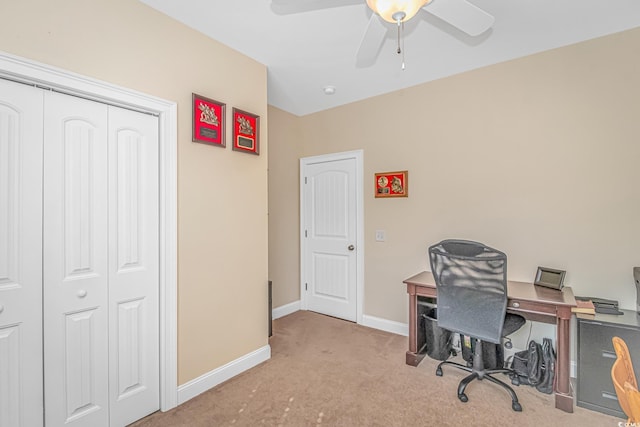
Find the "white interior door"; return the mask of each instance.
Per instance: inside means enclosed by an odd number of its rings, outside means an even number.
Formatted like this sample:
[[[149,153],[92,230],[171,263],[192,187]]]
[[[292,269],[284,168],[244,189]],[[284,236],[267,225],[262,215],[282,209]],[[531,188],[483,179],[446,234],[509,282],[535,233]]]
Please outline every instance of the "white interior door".
[[[48,425],[95,426],[124,426],[159,409],[159,306],[158,123],[156,117],[55,93],[46,93],[45,104],[44,300],[45,420]]]
[[[108,372],[108,279],[107,248],[108,242],[107,199],[107,105],[47,91],[45,95],[44,178],[44,354],[45,424],[49,426],[107,426],[109,421]]]
[[[109,329],[110,421],[112,426],[124,426],[159,409],[159,238],[158,122],[156,117],[114,107],[109,107]]]
[[[93,102],[0,79],[0,427],[42,426],[46,418],[47,425],[125,425],[159,409],[159,263],[159,123],[156,117]]]
[[[0,427],[41,426],[43,422],[42,365],[42,151],[42,114],[43,92],[38,89],[0,79]]]
[[[357,254],[358,250],[357,231],[357,181],[356,177],[357,165],[353,157],[343,159],[302,162],[302,208],[303,243],[302,258],[304,305],[309,310],[352,321],[357,321]]]

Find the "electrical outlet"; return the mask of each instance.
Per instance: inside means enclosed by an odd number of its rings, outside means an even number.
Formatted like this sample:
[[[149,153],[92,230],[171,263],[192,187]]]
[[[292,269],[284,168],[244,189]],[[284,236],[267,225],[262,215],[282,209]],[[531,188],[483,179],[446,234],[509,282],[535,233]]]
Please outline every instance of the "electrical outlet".
[[[375,236],[375,240],[378,242],[384,242],[386,239],[386,232],[383,230],[376,230]]]

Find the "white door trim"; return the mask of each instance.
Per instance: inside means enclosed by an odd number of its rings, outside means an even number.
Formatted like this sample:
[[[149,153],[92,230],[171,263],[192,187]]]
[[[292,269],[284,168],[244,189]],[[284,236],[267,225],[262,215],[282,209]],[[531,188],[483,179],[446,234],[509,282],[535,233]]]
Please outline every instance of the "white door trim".
[[[308,310],[307,292],[305,292],[306,263],[303,258],[306,251],[306,240],[304,237],[305,230],[304,217],[304,177],[307,166],[316,163],[354,159],[356,164],[356,219],[357,223],[356,230],[356,245],[358,249],[356,252],[356,293],[356,322],[360,325],[363,321],[364,274],[364,215],[363,186],[363,150],[350,151],[302,158],[300,160],[300,193],[299,197],[300,217],[300,283],[301,309]]]
[[[160,407],[162,411],[167,411],[177,406],[177,104],[172,102],[87,77],[68,71],[0,51],[0,77],[28,84],[41,86],[65,93],[140,111],[159,115],[159,135],[160,163],[159,167],[160,207],[160,375]]]

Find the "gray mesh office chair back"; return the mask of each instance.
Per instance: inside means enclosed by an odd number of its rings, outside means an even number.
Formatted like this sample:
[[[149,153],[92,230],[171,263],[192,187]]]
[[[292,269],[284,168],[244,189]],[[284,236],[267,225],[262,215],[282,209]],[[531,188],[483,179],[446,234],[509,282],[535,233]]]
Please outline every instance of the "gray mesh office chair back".
[[[521,316],[506,314],[507,298],[507,258],[504,253],[477,242],[465,240],[445,240],[429,248],[429,259],[437,290],[438,324],[442,328],[477,339],[475,344],[473,366],[469,367],[450,361],[439,363],[436,374],[442,376],[442,365],[449,364],[472,373],[461,381],[458,390],[458,397],[465,403],[468,399],[464,392],[467,385],[474,379],[486,379],[505,388],[512,398],[512,408],[517,411],[521,411],[521,406],[514,391],[506,384],[489,374],[510,373],[510,370],[500,367],[496,369],[484,369],[484,362],[482,356],[482,341],[500,345],[503,334],[509,334],[520,328],[525,322]]]

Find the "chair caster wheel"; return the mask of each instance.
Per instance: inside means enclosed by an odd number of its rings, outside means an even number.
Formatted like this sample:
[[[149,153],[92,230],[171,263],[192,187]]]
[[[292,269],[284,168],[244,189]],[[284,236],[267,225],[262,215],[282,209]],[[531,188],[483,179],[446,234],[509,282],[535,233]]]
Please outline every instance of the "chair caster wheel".
[[[515,377],[511,379],[511,384],[517,386],[521,385],[520,384],[519,378]]]
[[[519,402],[514,402],[516,401],[512,402],[512,409],[517,412],[521,412],[522,411],[522,407]]]
[[[436,372],[436,376],[441,376],[439,377],[443,376],[443,372],[441,367],[437,367]]]
[[[468,399],[467,395],[463,393],[464,394],[459,394],[458,396],[459,400],[463,402],[467,402],[468,400]]]

